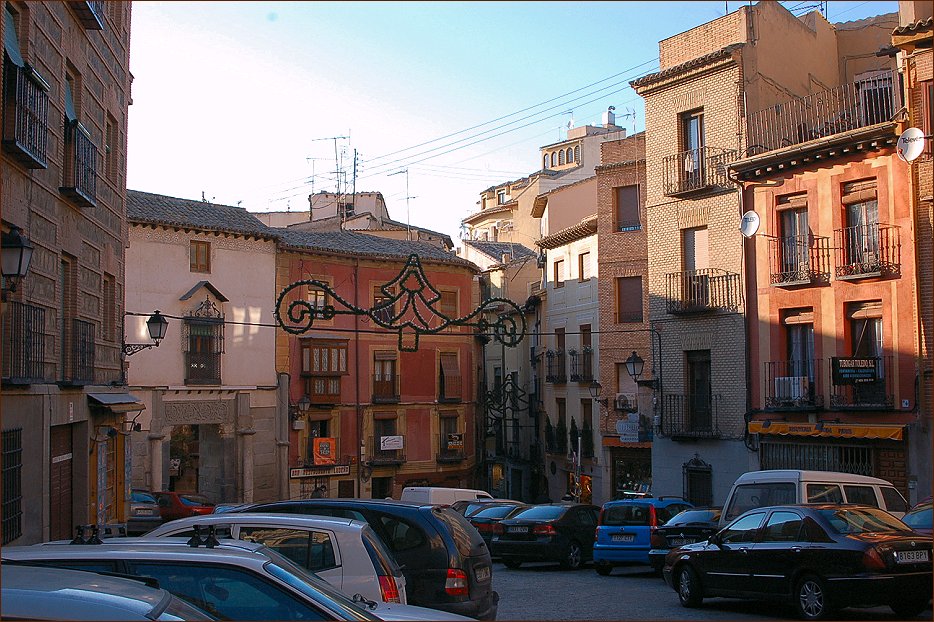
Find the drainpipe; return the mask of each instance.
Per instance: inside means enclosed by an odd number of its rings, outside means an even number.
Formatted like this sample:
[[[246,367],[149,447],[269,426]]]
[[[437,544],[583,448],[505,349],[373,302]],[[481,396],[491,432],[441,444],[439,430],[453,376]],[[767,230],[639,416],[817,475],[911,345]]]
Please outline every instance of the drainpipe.
[[[364,467],[365,449],[365,441],[363,437],[363,421],[360,403],[360,383],[359,324],[360,318],[359,314],[354,314],[354,347],[355,369],[355,410],[356,434],[358,446],[357,451],[358,455],[357,474],[357,492],[358,498],[362,498],[362,471]],[[359,309],[359,259],[355,257],[353,278],[354,296],[354,307]]]
[[[276,445],[279,486],[278,495],[280,499],[290,499],[288,462],[289,440],[288,426],[289,422],[289,395],[290,375],[286,372],[280,372],[278,376],[277,399]]]

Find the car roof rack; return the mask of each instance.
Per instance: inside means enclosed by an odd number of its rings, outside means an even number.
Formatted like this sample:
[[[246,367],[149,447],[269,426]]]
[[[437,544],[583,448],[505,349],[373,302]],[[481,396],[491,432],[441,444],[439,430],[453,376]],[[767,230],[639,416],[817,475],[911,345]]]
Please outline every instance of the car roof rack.
[[[89,525],[77,525],[75,528],[75,537],[71,540],[70,544],[77,545],[103,544],[103,542],[99,536],[99,527],[96,523]]]
[[[195,548],[202,546],[209,548],[213,548],[219,545],[220,543],[215,535],[215,525],[209,525],[203,526],[201,525],[193,525],[193,536],[187,541],[188,546]],[[207,532],[202,536],[202,528]]]

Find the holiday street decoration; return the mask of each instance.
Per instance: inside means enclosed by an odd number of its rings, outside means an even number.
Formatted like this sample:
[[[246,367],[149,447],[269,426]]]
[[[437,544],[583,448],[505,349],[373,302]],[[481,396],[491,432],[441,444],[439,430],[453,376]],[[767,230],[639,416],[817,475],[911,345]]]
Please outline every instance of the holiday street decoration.
[[[448,317],[437,307],[442,295],[428,281],[417,254],[412,254],[396,278],[380,287],[384,297],[370,308],[358,308],[343,298],[325,282],[312,279],[300,280],[292,283],[282,290],[276,301],[275,315],[277,323],[290,334],[303,334],[312,329],[316,320],[329,320],[339,315],[365,316],[375,325],[398,333],[398,347],[400,351],[418,351],[419,336],[423,334],[437,334],[453,326],[475,327],[478,335],[490,335],[505,346],[514,347],[524,338],[526,330],[525,319],[521,308],[510,300],[502,298],[488,298],[469,314],[456,318]],[[307,288],[325,292],[327,296],[325,303],[312,302],[301,295]],[[407,335],[415,339],[410,345],[405,342]],[[494,313],[496,320],[489,319]]]

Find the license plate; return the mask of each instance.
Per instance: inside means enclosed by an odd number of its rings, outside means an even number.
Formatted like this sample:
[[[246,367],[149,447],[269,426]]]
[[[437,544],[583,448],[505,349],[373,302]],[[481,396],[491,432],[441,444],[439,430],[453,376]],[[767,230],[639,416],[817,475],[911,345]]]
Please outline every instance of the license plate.
[[[475,575],[478,581],[482,581],[481,582],[489,580],[491,576],[491,568],[486,566],[475,569]]]
[[[694,539],[686,538],[670,538],[669,541],[670,546],[674,547],[677,546],[682,546],[696,542]]]
[[[613,534],[610,539],[614,542],[634,542],[634,534]]]
[[[528,533],[528,527],[524,526],[511,526],[507,528],[507,533]]]
[[[136,515],[141,516],[149,516],[153,515],[153,510],[147,509],[140,509],[136,510]]]
[[[899,551],[896,555],[896,563],[904,563],[925,562],[929,561],[929,553],[925,550],[918,550],[914,551]]]

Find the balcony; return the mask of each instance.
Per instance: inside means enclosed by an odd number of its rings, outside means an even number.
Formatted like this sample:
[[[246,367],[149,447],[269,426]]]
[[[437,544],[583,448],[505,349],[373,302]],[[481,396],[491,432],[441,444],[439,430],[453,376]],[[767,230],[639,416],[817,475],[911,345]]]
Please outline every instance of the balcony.
[[[834,230],[836,255],[835,276],[841,280],[852,280],[864,278],[884,276],[898,276],[900,272],[900,239],[898,226],[874,223],[843,228]]]
[[[592,350],[585,348],[582,352],[570,351],[571,365],[571,371],[570,380],[574,382],[589,383],[593,381],[593,354]]]
[[[374,375],[373,380],[373,384],[372,403],[398,403],[400,400],[400,376],[396,375],[390,377]]]
[[[48,167],[48,114],[50,85],[30,66],[20,67],[12,63],[6,62],[4,71],[5,77],[3,111],[3,126],[2,141],[4,149],[23,166],[32,169],[44,169]]]
[[[674,197],[709,191],[721,190],[734,188],[727,175],[727,165],[737,159],[737,151],[704,146],[667,156],[663,160],[663,171],[664,195]]]
[[[717,439],[722,438],[718,423],[719,406],[721,399],[721,395],[697,394],[679,394],[667,393],[663,395],[664,403],[664,417],[662,421],[663,435],[675,440]]]
[[[461,432],[456,434],[440,434],[439,439],[439,451],[436,457],[437,463],[458,463],[464,461],[466,457],[464,443],[464,436]]]
[[[548,351],[546,354],[546,382],[557,384],[566,384],[567,378],[565,360],[565,353],[562,351]]]
[[[86,30],[102,30],[104,27],[104,10],[105,2],[102,0],[74,1],[69,2],[79,21]]]
[[[400,465],[406,462],[404,449],[381,449],[383,436],[370,436],[370,446],[371,450],[368,461],[370,466]]]
[[[439,392],[438,401],[446,403],[454,403],[462,401],[462,380],[461,376],[447,375],[442,374],[439,379]]]
[[[29,384],[46,380],[44,365],[46,338],[44,333],[45,321],[45,312],[43,308],[14,301],[4,303],[5,308],[2,318],[2,384]]]
[[[833,357],[831,364],[831,386],[830,407],[834,409],[847,410],[878,409],[891,410],[894,406],[894,376],[892,355],[881,357]]]
[[[823,391],[821,380],[823,371],[821,359],[807,359],[795,361],[770,361],[764,363],[764,382],[763,389],[765,409],[786,411],[811,410],[822,407],[824,403]]]
[[[187,371],[185,381],[186,385],[221,385],[221,357],[219,352],[185,352],[185,363]]]
[[[72,121],[67,124],[65,131],[66,136],[64,160],[63,181],[60,191],[80,207],[96,207],[96,193],[98,150],[91,140],[90,134],[79,121]]]
[[[305,379],[306,389],[306,395],[308,395],[310,403],[314,405],[325,406],[331,406],[341,403],[341,377],[335,375],[321,376],[317,376],[306,374],[302,374]]]
[[[95,345],[94,335],[95,331],[95,324],[74,318],[71,323],[71,331],[66,337],[66,346],[64,350],[64,361],[62,381],[63,386],[82,386],[94,383]]]
[[[706,268],[666,274],[667,290],[666,309],[669,314],[684,314],[701,313],[720,310],[737,311],[741,302],[740,278],[737,274],[714,268]]]
[[[770,284],[779,287],[786,287],[829,283],[830,276],[830,238],[809,235],[781,237],[768,239],[770,275]]]
[[[896,71],[885,71],[872,77],[793,100],[750,114],[747,119],[749,146],[758,148],[758,153],[781,149],[857,129],[888,122],[902,105]]]

